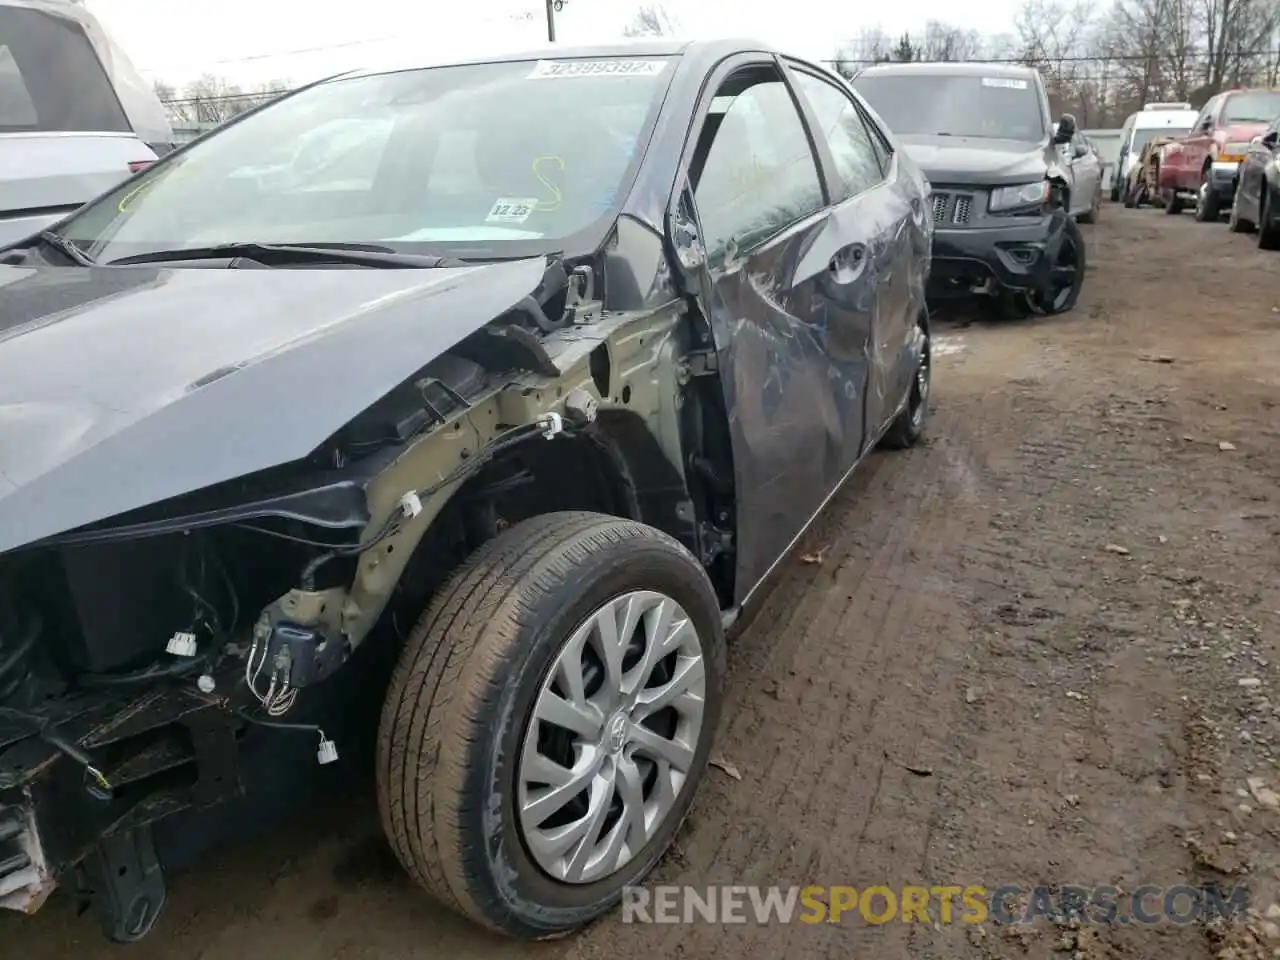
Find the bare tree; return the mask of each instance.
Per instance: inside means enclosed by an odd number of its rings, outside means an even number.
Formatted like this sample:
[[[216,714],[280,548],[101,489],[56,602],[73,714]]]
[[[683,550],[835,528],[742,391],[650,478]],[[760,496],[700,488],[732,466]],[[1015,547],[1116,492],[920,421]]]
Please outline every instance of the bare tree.
[[[922,35],[916,45],[921,59],[928,61],[959,61],[981,59],[984,53],[985,44],[981,35],[975,30],[963,28],[936,20],[929,20],[926,24]]]
[[[1097,81],[1088,59],[1098,53],[1092,46],[1094,19],[1090,0],[1026,0],[1015,21],[1021,61],[1039,68],[1044,77],[1053,112],[1070,111],[1078,114],[1097,99]]]
[[[1082,126],[1116,126],[1145,103],[1160,100],[1186,101],[1199,108],[1211,95],[1232,86],[1280,86],[1280,0],[1106,0],[1106,6],[1095,10],[1094,0],[1023,0],[1013,33],[984,37],[954,25],[935,21],[892,42],[877,27],[841,44],[836,50],[835,66],[849,77],[865,63],[895,59],[1016,61],[1037,67],[1044,77],[1054,112],[1072,112]]]
[[[847,78],[854,76],[864,65],[890,61],[892,44],[881,26],[866,27],[855,37],[838,45],[832,62],[835,69]]]
[[[663,3],[645,4],[637,9],[632,20],[623,30],[624,36],[632,38],[673,36],[676,32],[675,27]]]
[[[161,82],[153,84],[158,96],[174,118],[182,122],[205,125],[221,123],[271,100],[288,91],[290,85],[284,80],[276,80],[247,89],[214,74],[206,74],[186,85],[179,94],[172,85]]]

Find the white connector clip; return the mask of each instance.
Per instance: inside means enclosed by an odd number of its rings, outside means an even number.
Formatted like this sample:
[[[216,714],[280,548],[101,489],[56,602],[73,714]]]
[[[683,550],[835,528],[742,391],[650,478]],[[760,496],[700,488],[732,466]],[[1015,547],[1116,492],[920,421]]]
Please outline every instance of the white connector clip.
[[[196,656],[198,652],[197,639],[194,633],[188,632],[176,632],[169,640],[166,646],[166,652],[173,656],[190,658]]]
[[[417,516],[421,513],[423,508],[421,500],[419,496],[416,492],[411,491],[404,494],[399,502],[400,509],[405,518],[411,519]]]
[[[339,757],[337,748],[335,743],[327,738],[323,732],[320,732],[320,741],[317,756],[318,763],[321,765],[326,765],[337,761]]]
[[[559,413],[554,412],[550,412],[539,417],[536,422],[536,426],[542,429],[542,435],[547,439],[551,439],[564,431],[563,419]]]

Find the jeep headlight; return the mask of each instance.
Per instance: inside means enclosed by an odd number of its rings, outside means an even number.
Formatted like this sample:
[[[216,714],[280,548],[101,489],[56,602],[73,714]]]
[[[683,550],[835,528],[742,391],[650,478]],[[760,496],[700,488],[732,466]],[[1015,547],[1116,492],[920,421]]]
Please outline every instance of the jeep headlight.
[[[1041,204],[1049,198],[1049,184],[1047,179],[1033,183],[1001,187],[992,191],[988,208],[993,212]]]

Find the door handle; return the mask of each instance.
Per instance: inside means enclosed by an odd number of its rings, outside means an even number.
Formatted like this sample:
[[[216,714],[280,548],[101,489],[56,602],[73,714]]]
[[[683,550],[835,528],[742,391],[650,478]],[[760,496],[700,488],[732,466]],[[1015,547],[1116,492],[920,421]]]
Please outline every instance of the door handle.
[[[829,270],[837,276],[843,272],[854,269],[860,266],[864,258],[865,250],[862,244],[842,249],[833,256],[829,263]]]
[[[860,275],[865,264],[865,249],[863,245],[859,244],[839,250],[830,260],[827,273],[829,283],[837,287],[845,287],[853,283]]]

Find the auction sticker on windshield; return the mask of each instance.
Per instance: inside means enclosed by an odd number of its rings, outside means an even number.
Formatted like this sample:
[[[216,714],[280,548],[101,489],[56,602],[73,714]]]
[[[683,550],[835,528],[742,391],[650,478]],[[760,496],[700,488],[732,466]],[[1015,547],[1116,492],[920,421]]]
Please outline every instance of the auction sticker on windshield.
[[[600,60],[539,60],[526,79],[561,79],[596,76],[656,76],[666,68],[666,61],[654,59],[602,59]]]
[[[486,217],[486,223],[517,224],[524,223],[536,208],[538,203],[537,198],[500,198],[495,203]]]
[[[988,87],[1004,88],[1022,90],[1028,89],[1028,83],[1025,79],[1009,78],[990,78],[984,77],[982,80],[982,85]]]

